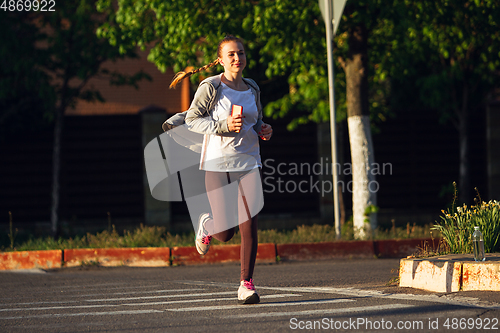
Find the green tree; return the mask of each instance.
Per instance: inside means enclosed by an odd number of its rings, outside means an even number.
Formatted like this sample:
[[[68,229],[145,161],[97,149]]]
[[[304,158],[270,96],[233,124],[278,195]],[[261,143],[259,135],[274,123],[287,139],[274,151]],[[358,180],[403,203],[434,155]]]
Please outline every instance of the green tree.
[[[492,0],[461,0],[451,1],[445,0],[412,2],[405,0],[407,10],[406,15],[412,18],[407,20],[404,35],[413,46],[411,50],[414,57],[413,66],[422,70],[414,80],[419,92],[418,97],[424,105],[439,110],[443,121],[450,121],[458,131],[460,154],[459,177],[459,201],[469,202],[473,194],[470,179],[470,150],[474,148],[469,146],[470,132],[469,126],[471,118],[484,104],[492,90],[500,85],[500,77],[498,69],[500,65],[500,2]],[[400,75],[399,80],[403,80]]]
[[[15,114],[22,104],[23,87],[31,92],[40,88],[39,95],[34,95],[44,102],[44,107],[35,109],[43,111],[54,121],[54,131],[52,183],[51,227],[53,235],[58,235],[59,217],[59,210],[61,150],[61,140],[64,123],[63,119],[66,108],[75,106],[78,100],[95,101],[105,101],[98,90],[87,86],[88,79],[98,76],[109,79],[111,84],[120,85],[133,85],[137,88],[137,81],[150,77],[141,72],[131,76],[109,71],[102,67],[105,62],[130,57],[137,57],[134,48],[121,52],[117,47],[111,46],[107,40],[97,37],[96,32],[98,26],[112,15],[112,11],[97,13],[95,1],[79,0],[81,1],[65,1],[57,4],[54,11],[32,12],[28,16],[23,11],[6,13],[8,20],[15,23],[5,27],[4,34],[20,37],[11,42],[12,48],[5,52],[13,52],[11,60],[14,68],[21,68],[24,72],[11,71],[18,79],[20,74],[27,73],[27,67],[31,66],[34,74],[23,77],[23,83],[10,92],[12,96],[10,104],[9,114]],[[2,79],[1,94],[7,94],[5,83]],[[51,99],[40,95],[45,91],[50,92]],[[24,54],[28,49],[34,53]],[[43,82],[44,86],[36,87]],[[21,101],[16,103],[17,98]],[[23,63],[24,58],[27,62]]]
[[[235,34],[245,39],[250,61],[247,68],[247,74],[256,79],[268,96],[272,95],[265,108],[267,116],[277,117],[292,115],[294,119],[289,125],[290,130],[309,121],[322,122],[329,120],[328,86],[326,56],[325,30],[318,5],[307,0],[263,0],[255,2],[227,1],[218,0],[193,2],[188,0],[168,1],[145,0],[140,3],[119,0],[115,19],[102,26],[99,33],[124,50],[151,44],[152,48],[148,59],[153,62],[162,70],[172,66],[176,71],[188,66],[199,66],[215,60],[217,41],[227,33]],[[380,59],[364,59],[363,93],[353,98],[363,98],[363,115],[385,113],[386,75],[382,68],[376,66],[385,56],[382,46],[372,54]],[[370,17],[377,6],[381,6],[380,1],[374,4],[353,2],[349,15],[344,15],[339,31],[352,31],[364,20],[368,20],[370,27],[379,27],[373,41],[386,44],[387,29]],[[347,118],[345,73],[338,70],[342,62],[351,68],[349,48],[353,46],[351,33],[342,33],[335,39],[339,56],[336,85],[338,121]],[[99,5],[103,11],[112,8],[111,0],[100,0]],[[374,98],[369,106],[368,97]],[[365,36],[364,44],[370,36]]]
[[[342,27],[347,30],[347,54],[339,59],[345,72],[346,86],[347,118],[351,151],[353,192],[353,225],[356,238],[366,238],[371,230],[377,228],[376,212],[367,213],[367,209],[377,205],[376,191],[372,191],[370,187],[375,181],[375,174],[369,170],[375,165],[374,151],[370,121],[369,90],[369,78],[370,74],[368,46],[370,34],[376,36],[377,17],[380,11],[380,3],[371,1],[366,3],[362,2],[348,3],[345,10],[346,19]]]

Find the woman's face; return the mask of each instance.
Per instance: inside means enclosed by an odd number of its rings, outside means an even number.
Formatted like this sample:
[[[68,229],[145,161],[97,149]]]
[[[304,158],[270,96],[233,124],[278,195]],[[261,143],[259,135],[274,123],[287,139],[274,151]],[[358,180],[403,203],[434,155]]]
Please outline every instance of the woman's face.
[[[246,65],[246,57],[244,48],[242,44],[238,42],[234,41],[229,41],[222,46],[221,52],[221,56],[219,60],[221,64],[224,68],[226,72],[237,73],[241,73]]]

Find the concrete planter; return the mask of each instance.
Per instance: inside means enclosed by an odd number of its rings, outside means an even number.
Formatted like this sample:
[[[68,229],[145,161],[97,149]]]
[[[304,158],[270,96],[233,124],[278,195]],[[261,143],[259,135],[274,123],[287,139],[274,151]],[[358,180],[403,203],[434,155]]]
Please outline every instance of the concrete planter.
[[[415,258],[402,259],[400,262],[400,281],[399,286],[417,288],[437,292],[456,292],[460,290],[466,291],[477,290],[500,291],[500,254],[486,254],[486,261],[482,262],[475,262],[471,254],[462,255],[456,254],[421,259]]]

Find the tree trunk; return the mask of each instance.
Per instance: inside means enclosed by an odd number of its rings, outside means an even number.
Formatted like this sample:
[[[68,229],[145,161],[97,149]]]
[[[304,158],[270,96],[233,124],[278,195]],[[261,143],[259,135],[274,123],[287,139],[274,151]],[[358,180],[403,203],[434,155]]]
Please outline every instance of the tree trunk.
[[[367,44],[368,34],[365,25],[360,25],[349,29],[349,53],[346,63],[347,102],[349,135],[351,151],[352,167],[352,176],[354,237],[362,239],[366,238],[377,225],[376,213],[366,214],[368,207],[372,205],[376,206],[376,193],[378,186],[375,180],[375,176],[371,169],[374,165],[374,154],[370,124],[368,96],[368,73]]]
[[[53,145],[52,168],[52,193],[51,216],[51,233],[54,238],[58,238],[59,234],[59,214],[60,192],[61,146],[61,142],[64,119],[64,113],[66,106],[66,93],[69,81],[65,80],[62,87],[60,105],[55,110],[55,115],[54,138]]]

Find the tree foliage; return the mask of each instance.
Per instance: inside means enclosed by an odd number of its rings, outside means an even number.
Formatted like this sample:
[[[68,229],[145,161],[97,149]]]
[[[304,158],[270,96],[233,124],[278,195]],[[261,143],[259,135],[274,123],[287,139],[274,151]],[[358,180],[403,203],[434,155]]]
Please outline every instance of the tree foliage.
[[[464,106],[468,109],[477,107],[484,99],[493,87],[499,84],[500,50],[500,5],[497,1],[489,0],[460,0],[456,1],[440,0],[438,1],[421,1],[417,2],[405,1],[406,14],[408,18],[402,28],[402,34],[398,40],[405,39],[406,52],[411,52],[413,58],[404,73],[416,79],[415,84],[419,89],[418,99],[425,105],[441,111],[443,120],[451,120],[456,127],[463,116],[460,111]],[[469,90],[467,105],[463,105],[464,89]]]
[[[145,0],[141,2],[118,0],[115,17],[100,28],[99,33],[123,51],[139,46],[152,46],[148,59],[164,72],[169,66],[177,71],[189,66],[201,66],[216,59],[217,42],[227,34],[233,34],[245,39],[249,62],[245,74],[257,80],[264,92],[265,110],[268,116],[279,117],[291,114],[294,118],[289,127],[293,128],[302,123],[327,121],[329,117],[325,30],[318,4],[307,0],[271,0],[249,1],[228,0],[196,1],[183,0],[171,1]],[[340,34],[336,38],[337,52],[341,55],[347,53],[346,36],[343,31],[351,21],[365,19],[371,12],[361,15],[357,9],[361,4],[355,2],[351,15],[343,17],[339,30]],[[381,60],[373,58],[372,67],[377,76],[372,81],[375,87],[371,90],[374,100],[375,112],[383,112],[383,94],[386,90],[378,81],[384,81],[386,76],[376,64]],[[338,121],[346,117],[344,74],[338,61],[336,75],[336,98],[338,106]],[[109,0],[99,0],[98,5],[101,11],[113,8],[113,2]],[[377,29],[381,34],[386,35],[386,29]],[[381,53],[382,48],[378,48],[374,56]],[[371,10],[377,5],[369,4]],[[383,38],[377,37],[379,43]],[[195,76],[193,82],[199,79]]]

